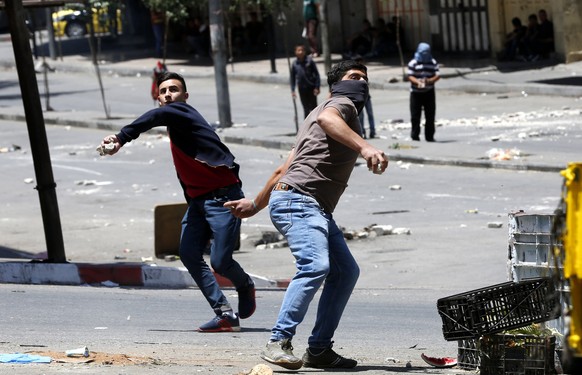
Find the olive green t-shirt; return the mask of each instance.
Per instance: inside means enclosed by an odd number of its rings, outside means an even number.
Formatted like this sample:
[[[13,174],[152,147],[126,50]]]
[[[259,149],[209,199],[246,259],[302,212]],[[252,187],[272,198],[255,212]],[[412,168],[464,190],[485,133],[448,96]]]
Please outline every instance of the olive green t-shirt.
[[[313,197],[321,206],[325,212],[332,213],[344,191],[359,154],[350,148],[329,137],[317,123],[317,118],[321,112],[330,107],[337,109],[340,115],[352,130],[361,135],[360,126],[357,111],[351,100],[345,97],[332,97],[321,104],[310,113],[299,130],[295,145],[295,156],[285,174],[279,181],[288,184],[301,193]]]

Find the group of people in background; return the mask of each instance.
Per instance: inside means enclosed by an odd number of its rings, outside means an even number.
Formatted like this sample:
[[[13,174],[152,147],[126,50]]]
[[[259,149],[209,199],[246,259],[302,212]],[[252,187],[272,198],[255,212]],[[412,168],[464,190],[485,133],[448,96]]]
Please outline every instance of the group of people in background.
[[[500,56],[500,60],[505,61],[535,61],[549,58],[551,53],[554,52],[554,33],[553,24],[548,18],[547,12],[543,9],[540,9],[537,14],[531,14],[528,16],[527,25],[524,25],[519,17],[515,17],[511,20],[513,29],[505,36],[505,46],[504,50]]]
[[[396,54],[398,50],[398,40],[403,48],[403,30],[400,19],[394,16],[389,24],[382,18],[378,18],[373,26],[369,19],[364,19],[360,30],[348,38],[346,42],[345,50],[343,54],[344,58],[356,58],[361,57],[369,58],[384,57]]]
[[[410,83],[410,95],[411,137],[412,141],[420,141],[421,121],[423,111],[425,120],[424,137],[427,142],[434,142],[436,107],[435,83],[440,79],[438,62],[432,56],[430,45],[426,43],[420,43],[413,57],[407,65],[407,76]],[[303,45],[296,45],[295,51],[296,58],[290,68],[290,83],[292,96],[295,100],[298,91],[305,118],[318,106],[317,97],[320,93],[320,76],[316,64],[311,55],[307,55],[307,48]],[[358,113],[361,135],[364,139],[376,137],[375,122],[371,98],[369,94],[363,107]],[[364,59],[358,55],[354,60],[358,63],[364,65]],[[365,115],[368,116],[369,131],[366,133],[365,122]]]

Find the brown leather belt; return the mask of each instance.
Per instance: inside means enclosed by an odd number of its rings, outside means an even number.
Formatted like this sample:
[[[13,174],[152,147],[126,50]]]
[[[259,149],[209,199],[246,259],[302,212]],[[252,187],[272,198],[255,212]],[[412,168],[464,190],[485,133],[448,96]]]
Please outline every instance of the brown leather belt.
[[[280,191],[288,191],[293,189],[293,187],[285,183],[277,182],[279,183],[276,183],[273,189],[273,190]]]

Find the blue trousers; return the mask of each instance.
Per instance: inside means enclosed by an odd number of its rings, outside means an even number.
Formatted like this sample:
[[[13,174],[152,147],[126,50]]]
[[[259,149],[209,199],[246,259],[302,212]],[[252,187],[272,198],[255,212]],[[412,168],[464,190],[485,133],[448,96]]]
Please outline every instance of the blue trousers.
[[[276,323],[272,330],[271,340],[280,340],[286,338],[291,338],[295,335],[297,326],[302,322],[308,310],[309,305],[320,287],[325,283],[318,305],[316,321],[308,341],[309,348],[326,348],[330,346],[336,329],[359,276],[359,268],[344,239],[342,231],[338,227],[330,214],[323,211],[317,201],[311,197],[291,191],[272,191],[269,204],[271,219],[276,228],[286,237],[292,254],[296,260],[297,272],[287,288]]]
[[[242,268],[233,258],[233,254],[237,241],[241,221],[230,213],[229,209],[222,206],[226,201],[239,199],[245,196],[238,186],[230,188],[227,194],[223,196],[190,199],[189,206],[182,221],[182,228],[180,246],[180,256],[181,260],[193,278],[195,282],[213,309],[228,305],[227,299],[220,289],[212,270],[230,280],[236,288],[245,287],[249,277]],[[213,238],[210,253],[210,266],[205,262],[203,255],[211,238]]]

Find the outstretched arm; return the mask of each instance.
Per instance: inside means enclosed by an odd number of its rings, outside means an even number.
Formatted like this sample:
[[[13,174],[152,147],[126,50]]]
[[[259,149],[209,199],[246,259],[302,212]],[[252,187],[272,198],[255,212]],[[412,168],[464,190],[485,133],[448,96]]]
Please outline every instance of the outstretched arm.
[[[383,151],[376,148],[367,142],[349,127],[335,108],[328,107],[318,116],[317,121],[320,126],[328,136],[359,153],[367,162],[368,169],[375,174],[381,174],[388,168],[388,157]]]
[[[256,196],[254,199],[249,199],[245,198],[238,200],[225,202],[224,207],[230,208],[233,215],[239,218],[245,218],[253,216],[268,205],[270,193],[274,186],[285,173],[294,157],[295,153],[295,149],[292,149],[285,162],[274,171],[267,181],[265,185],[262,189]]]

